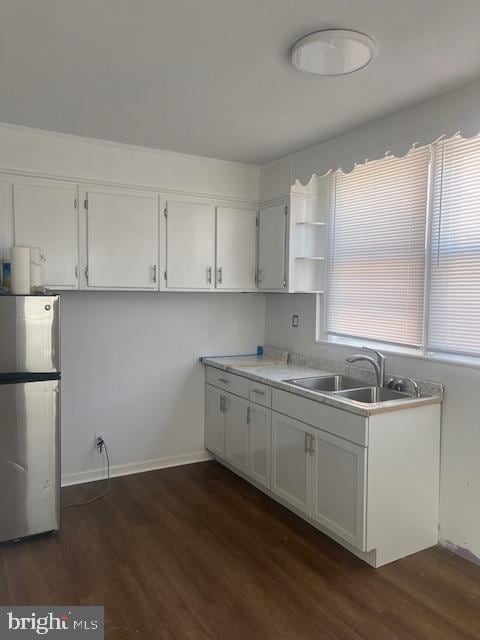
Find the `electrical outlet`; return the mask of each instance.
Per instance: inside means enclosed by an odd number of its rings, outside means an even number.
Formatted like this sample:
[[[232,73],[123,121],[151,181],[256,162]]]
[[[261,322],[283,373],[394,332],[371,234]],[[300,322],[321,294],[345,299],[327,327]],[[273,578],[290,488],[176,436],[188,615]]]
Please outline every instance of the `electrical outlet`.
[[[100,442],[98,441],[105,441],[105,436],[103,432],[98,432],[100,433],[95,433],[95,437],[94,442],[95,447],[100,453],[101,451],[101,450],[98,443]]]
[[[299,325],[299,316],[295,314],[295,315],[292,316],[292,327],[297,328]]]

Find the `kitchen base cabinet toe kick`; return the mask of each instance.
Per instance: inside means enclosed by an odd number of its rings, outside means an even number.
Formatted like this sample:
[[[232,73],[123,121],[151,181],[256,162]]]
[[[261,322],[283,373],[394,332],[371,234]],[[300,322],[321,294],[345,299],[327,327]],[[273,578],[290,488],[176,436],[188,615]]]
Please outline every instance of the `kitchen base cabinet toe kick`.
[[[298,515],[372,566],[378,567],[437,544],[438,538],[439,460],[440,452],[440,404],[423,405],[364,417],[319,403],[247,378],[207,366],[206,382],[205,446],[217,460]],[[264,391],[259,404],[254,389]]]

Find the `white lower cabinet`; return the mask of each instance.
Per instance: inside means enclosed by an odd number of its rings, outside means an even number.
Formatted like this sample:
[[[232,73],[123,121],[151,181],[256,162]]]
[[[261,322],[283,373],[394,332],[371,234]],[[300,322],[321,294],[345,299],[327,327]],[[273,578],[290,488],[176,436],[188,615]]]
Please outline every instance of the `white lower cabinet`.
[[[224,395],[221,390],[211,385],[206,385],[205,413],[205,447],[215,455],[223,458],[225,454],[225,415],[223,411]]]
[[[247,399],[224,391],[207,383],[206,388],[205,434],[205,447],[215,455],[223,459],[232,466],[250,477],[265,487],[270,488],[271,432],[271,409],[251,402]]]
[[[271,410],[264,406],[259,405],[255,403],[251,403],[249,409],[249,473],[254,480],[266,487],[270,488],[271,466]]]
[[[283,415],[273,412],[272,417],[272,474],[271,491],[300,511],[308,515],[310,511],[311,495],[311,457],[309,450],[311,427]]]
[[[426,404],[364,416],[324,404],[243,376],[207,366],[207,386],[205,445],[215,456],[266,492],[374,567],[378,567],[436,544],[438,540],[439,454],[440,442],[440,403]],[[260,399],[263,406],[250,398]]]
[[[224,394],[225,432],[225,459],[233,466],[246,473],[248,472],[249,466],[249,401],[243,398],[230,394]]]
[[[272,492],[341,538],[359,549],[364,550],[365,542],[366,448],[357,445],[278,413],[272,412]]]
[[[312,435],[312,460],[313,464],[312,475],[313,482],[312,487],[311,518],[360,550],[365,550],[366,469],[367,449],[319,430],[313,430]]]

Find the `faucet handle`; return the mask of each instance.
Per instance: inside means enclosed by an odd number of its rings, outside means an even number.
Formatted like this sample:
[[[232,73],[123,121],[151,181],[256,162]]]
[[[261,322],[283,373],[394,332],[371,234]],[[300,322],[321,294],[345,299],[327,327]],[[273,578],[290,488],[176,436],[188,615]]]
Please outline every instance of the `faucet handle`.
[[[388,381],[386,386],[391,389],[402,392],[405,392],[406,382],[410,383],[413,388],[416,397],[421,397],[421,390],[419,385],[414,379],[407,376],[403,376],[402,378],[390,378]]]
[[[364,346],[363,345],[362,349],[369,351],[376,354],[379,361],[385,361],[386,357],[380,352],[377,350],[370,347]]]

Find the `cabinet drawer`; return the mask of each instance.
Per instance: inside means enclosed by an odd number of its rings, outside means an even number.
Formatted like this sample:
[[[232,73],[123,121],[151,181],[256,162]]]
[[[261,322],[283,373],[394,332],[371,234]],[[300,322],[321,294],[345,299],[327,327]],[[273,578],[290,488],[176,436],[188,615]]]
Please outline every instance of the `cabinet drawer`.
[[[368,446],[368,419],[341,409],[337,409],[303,397],[295,394],[273,389],[272,396],[272,410],[286,415],[362,446]]]
[[[229,373],[214,367],[207,367],[206,377],[207,383],[239,396],[246,398],[249,398],[249,380],[240,376]]]
[[[272,388],[267,385],[258,382],[250,381],[250,396],[249,394],[250,401],[259,404],[269,407],[271,406],[271,398]]]

